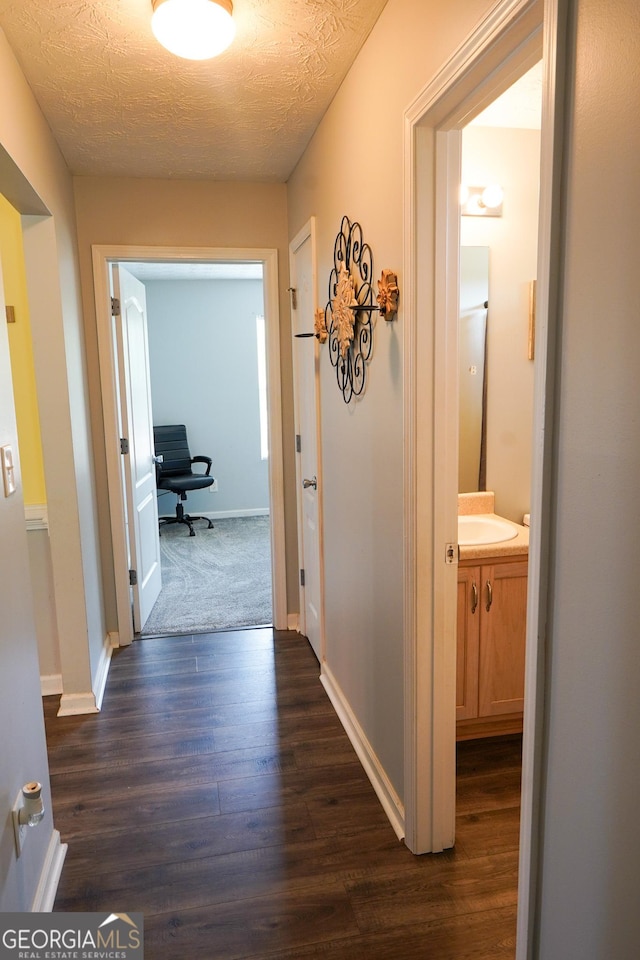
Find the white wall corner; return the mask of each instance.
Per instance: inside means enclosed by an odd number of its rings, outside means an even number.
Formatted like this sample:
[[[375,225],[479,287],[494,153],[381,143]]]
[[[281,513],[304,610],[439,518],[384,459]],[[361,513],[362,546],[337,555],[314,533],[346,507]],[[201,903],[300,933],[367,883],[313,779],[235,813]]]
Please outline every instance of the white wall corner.
[[[358,757],[399,840],[403,840],[405,836],[405,823],[404,806],[387,776],[381,764],[349,705],[340,687],[327,666],[323,663],[320,679]]]
[[[287,616],[287,630],[295,632],[299,632],[299,613],[289,613]]]
[[[66,844],[61,843],[60,832],[54,829],[49,844],[30,912],[52,912],[64,861],[68,848]]]
[[[37,505],[25,505],[24,510],[26,527],[27,531],[44,530],[48,530],[48,515],[47,504],[39,504]]]
[[[40,675],[41,693],[42,697],[63,694],[63,689],[62,676],[59,672],[58,674]]]

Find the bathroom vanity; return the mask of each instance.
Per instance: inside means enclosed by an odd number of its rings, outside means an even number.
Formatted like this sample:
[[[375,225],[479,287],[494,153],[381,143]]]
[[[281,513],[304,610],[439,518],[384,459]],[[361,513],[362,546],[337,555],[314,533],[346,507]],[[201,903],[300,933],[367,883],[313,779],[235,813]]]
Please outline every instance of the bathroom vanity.
[[[485,543],[465,543],[461,533],[458,578],[457,625],[457,738],[462,739],[518,732],[522,731],[525,653],[528,557],[528,528],[496,516],[495,536],[501,535],[501,524],[509,526],[508,539]],[[461,496],[463,511],[466,507],[482,524],[480,539],[491,539],[493,502],[481,501],[473,513],[473,496],[492,497],[491,493]]]

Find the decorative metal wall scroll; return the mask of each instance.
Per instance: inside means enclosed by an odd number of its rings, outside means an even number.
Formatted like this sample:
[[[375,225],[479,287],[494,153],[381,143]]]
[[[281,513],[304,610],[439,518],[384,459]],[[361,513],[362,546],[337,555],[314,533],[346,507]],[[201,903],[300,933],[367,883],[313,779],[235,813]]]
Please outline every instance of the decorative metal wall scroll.
[[[331,363],[336,368],[337,382],[346,403],[363,392],[365,384],[366,364],[372,354],[373,340],[372,312],[378,311],[389,321],[396,315],[399,294],[396,275],[388,270],[383,271],[378,287],[377,304],[373,303],[372,273],[373,259],[371,248],[364,242],[362,228],[358,222],[352,223],[345,214],[334,245],[334,264],[329,280],[329,297],[323,317],[316,317],[315,335],[322,343],[328,337]]]

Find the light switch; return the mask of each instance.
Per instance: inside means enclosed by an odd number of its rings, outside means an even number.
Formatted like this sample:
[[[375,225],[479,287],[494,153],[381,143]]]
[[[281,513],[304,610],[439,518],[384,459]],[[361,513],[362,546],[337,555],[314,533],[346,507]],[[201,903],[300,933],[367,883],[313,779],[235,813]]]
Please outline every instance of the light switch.
[[[0,454],[5,497],[8,497],[16,491],[15,468],[13,450],[10,444],[0,447]]]

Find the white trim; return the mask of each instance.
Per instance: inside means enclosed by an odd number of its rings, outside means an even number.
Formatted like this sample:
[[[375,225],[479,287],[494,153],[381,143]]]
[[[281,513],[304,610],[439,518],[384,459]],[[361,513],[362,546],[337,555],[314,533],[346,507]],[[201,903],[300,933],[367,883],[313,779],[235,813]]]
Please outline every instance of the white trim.
[[[299,632],[300,625],[298,613],[289,613],[287,621],[287,630],[295,632]]]
[[[549,527],[551,512],[549,475],[553,457],[554,374],[556,362],[557,309],[560,280],[560,196],[563,155],[563,137],[567,0],[545,0],[543,51],[544,67],[541,142],[541,168],[538,231],[538,266],[536,296],[536,334],[531,509],[534,520],[530,534],[529,555],[526,664],[520,829],[520,847],[516,958],[522,960],[533,957],[540,835],[541,831],[538,798],[543,776],[540,746],[544,735],[544,697],[546,614],[549,577]]]
[[[111,660],[112,653],[114,646],[111,634],[107,634],[101,652],[100,658],[93,685],[95,695],[96,705],[98,712],[101,708],[107,681]]]
[[[63,688],[62,676],[59,672],[58,674],[42,675],[40,677],[41,694],[43,697],[62,694]]]
[[[404,822],[404,807],[397,793],[387,776],[383,767],[349,705],[343,692],[327,666],[323,663],[320,679],[351,743],[399,840],[403,840],[405,835]]]
[[[316,449],[317,505],[319,569],[319,611],[320,643],[319,660],[324,663],[326,647],[324,605],[325,587],[324,562],[323,478],[320,381],[320,344],[316,338],[313,345],[314,353],[314,376],[316,423]],[[316,217],[312,215],[289,243],[289,267],[290,281],[293,286],[297,286],[295,253],[309,239],[311,244],[312,296],[315,311],[318,306],[318,287]],[[303,531],[304,526],[303,515],[301,460],[297,453],[295,458],[296,474],[296,489],[298,569],[304,569]],[[294,426],[296,435],[300,434],[300,406],[299,373],[295,351],[293,352]],[[306,605],[305,590],[299,578],[297,627],[304,635],[306,631]]]
[[[198,516],[202,516],[212,520],[218,519],[237,518],[245,518],[265,516],[269,516],[270,512],[270,507],[263,508],[250,508],[233,510],[211,511],[198,511]],[[175,514],[168,513],[159,515],[159,519],[175,516]]]
[[[60,832],[54,829],[51,836],[33,902],[31,908],[31,912],[52,912],[63,865],[67,851],[69,845],[61,843]]]
[[[285,629],[287,621],[283,448],[282,435],[278,271],[278,254],[275,248],[242,248],[172,247],[117,245],[93,245],[92,252],[95,302],[109,500],[119,641],[122,646],[133,641],[128,566],[128,556],[124,520],[124,498],[120,465],[116,367],[113,348],[109,277],[110,264],[115,262],[164,261],[204,262],[209,261],[257,261],[263,264],[265,322],[267,326],[267,357],[270,443],[269,478],[271,529],[272,589],[274,628]]]
[[[47,504],[25,505],[24,508],[25,520],[27,531],[45,530],[49,529]]]
[[[485,104],[541,55],[540,26],[546,17],[546,55],[557,42],[557,12],[550,6],[544,13],[542,0],[502,0],[409,109],[405,117],[405,245],[408,270],[405,369],[408,375],[405,420],[409,448],[405,458],[407,497],[404,522],[408,545],[406,563],[406,755],[407,844],[416,852],[441,849],[446,843],[452,819],[446,796],[452,796],[451,770],[443,779],[437,760],[451,750],[450,709],[442,701],[442,688],[450,689],[455,678],[450,660],[443,660],[438,618],[447,584],[442,537],[456,521],[448,493],[438,482],[437,457],[446,449],[447,407],[443,410],[441,369],[448,365],[447,302],[451,300],[446,265],[450,256],[451,237],[447,235],[448,226],[457,214],[457,205],[449,199],[452,170],[450,150],[458,130]],[[524,781],[529,850],[520,864],[521,901],[529,906],[533,892],[531,849],[535,842],[533,815],[533,779]],[[532,685],[531,671],[537,671],[539,581],[534,573],[529,592],[528,635],[528,687]],[[537,386],[536,407],[539,412],[552,391],[551,376],[548,369]],[[537,502],[543,485],[542,456],[534,468],[532,499]],[[530,727],[540,734],[541,713],[529,699]],[[525,771],[534,760],[534,736],[525,738]],[[540,264],[551,261],[549,239],[541,237],[539,247]],[[530,569],[537,566],[541,580],[546,576],[534,544],[530,552]],[[531,923],[527,913],[520,938],[523,944]],[[541,177],[551,177],[551,167],[542,163]],[[548,304],[548,290],[541,270],[543,297]],[[547,149],[553,151],[553,132],[548,130]],[[537,359],[538,365],[546,366],[542,348]],[[541,194],[551,196],[548,181]],[[547,455],[549,439],[542,437]]]
[[[56,716],[71,716],[89,714],[94,714],[100,712],[96,702],[96,698],[94,692],[88,692],[73,694],[67,694],[63,693],[60,700],[60,705]]]
[[[443,718],[437,701],[443,682],[450,687],[449,665],[438,664],[438,638],[434,627],[444,581],[440,537],[434,538],[435,518],[448,513],[447,492],[437,493],[438,430],[447,418],[441,406],[430,407],[430,397],[438,394],[438,372],[447,359],[446,313],[433,307],[439,284],[446,300],[447,275],[442,272],[449,240],[446,229],[433,230],[437,206],[447,192],[447,147],[453,143],[452,135],[540,55],[540,24],[544,27],[545,108],[543,114],[538,260],[538,316],[542,336],[537,340],[532,511],[535,519],[530,540],[523,778],[518,910],[517,959],[533,957],[537,854],[539,829],[537,797],[541,782],[539,747],[543,734],[544,630],[548,568],[546,549],[550,509],[548,484],[553,440],[550,424],[554,362],[553,347],[547,333],[558,286],[556,259],[559,222],[558,194],[561,168],[561,86],[556,60],[562,45],[567,0],[503,0],[408,110],[405,119],[405,177],[406,331],[404,363],[406,375],[405,431],[408,439],[405,467],[406,488],[405,533],[407,537],[405,614],[406,688],[406,770],[407,842],[417,853],[439,848],[436,844],[445,837],[449,818],[441,801],[452,785],[442,785],[436,761],[439,750],[447,748],[448,715]],[[451,205],[447,217],[457,217],[457,205]]]

